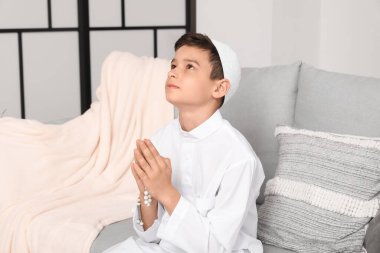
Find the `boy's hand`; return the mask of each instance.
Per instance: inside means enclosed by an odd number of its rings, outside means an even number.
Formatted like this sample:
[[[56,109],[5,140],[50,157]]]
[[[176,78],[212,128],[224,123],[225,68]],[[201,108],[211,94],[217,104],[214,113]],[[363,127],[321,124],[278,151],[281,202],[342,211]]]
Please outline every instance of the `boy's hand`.
[[[132,171],[135,177],[137,184],[139,188],[140,192],[143,192],[145,187],[148,190],[152,197],[159,200],[173,188],[171,181],[171,177],[172,173],[170,160],[161,156],[150,140],[136,140],[137,147],[134,151],[134,157],[135,163],[132,164]]]

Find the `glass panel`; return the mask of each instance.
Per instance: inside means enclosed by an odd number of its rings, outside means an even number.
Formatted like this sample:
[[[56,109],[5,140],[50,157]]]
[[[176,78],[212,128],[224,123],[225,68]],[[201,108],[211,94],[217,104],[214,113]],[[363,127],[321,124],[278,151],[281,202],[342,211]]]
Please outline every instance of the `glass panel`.
[[[77,0],[51,0],[52,16],[52,26],[55,27],[78,27],[78,19]]]
[[[174,45],[181,35],[182,35],[187,31],[184,29],[177,29],[175,30],[169,29],[167,30],[158,30],[157,34],[158,48],[158,57],[167,59],[171,60],[173,57],[175,52],[174,51]]]
[[[154,56],[153,41],[153,31],[149,30],[141,30],[139,31],[132,30],[128,31],[94,31],[90,33],[91,57],[91,67],[92,97],[92,101],[98,100],[95,95],[97,87],[98,87],[100,82],[101,66],[108,54],[115,50],[123,51],[127,51],[139,56]]]
[[[16,34],[0,34],[0,99],[0,116],[21,117],[20,100],[20,88],[19,70],[18,43]]]
[[[121,0],[90,0],[89,3],[90,23],[90,27],[103,27],[108,26],[115,27],[113,26],[120,27],[121,25]]]
[[[47,1],[45,0],[0,0],[0,28],[39,28],[48,26],[48,22]]]
[[[44,122],[53,121],[70,118],[80,115],[80,91],[78,41],[78,37],[76,32],[56,32],[52,33],[30,33],[24,34],[23,44],[24,52],[24,63],[26,118],[36,119]]]
[[[179,25],[184,26],[186,22],[185,0],[139,0],[140,1],[132,0],[125,0],[125,22],[126,26],[168,26]]]

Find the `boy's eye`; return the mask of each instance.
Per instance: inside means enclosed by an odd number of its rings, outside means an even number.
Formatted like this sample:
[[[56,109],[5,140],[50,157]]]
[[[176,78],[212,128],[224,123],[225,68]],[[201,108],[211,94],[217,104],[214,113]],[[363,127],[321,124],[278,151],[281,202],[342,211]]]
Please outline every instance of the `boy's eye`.
[[[194,66],[191,64],[187,64],[186,68],[189,69],[194,69]]]
[[[171,64],[171,69],[174,69],[176,66],[177,65]]]

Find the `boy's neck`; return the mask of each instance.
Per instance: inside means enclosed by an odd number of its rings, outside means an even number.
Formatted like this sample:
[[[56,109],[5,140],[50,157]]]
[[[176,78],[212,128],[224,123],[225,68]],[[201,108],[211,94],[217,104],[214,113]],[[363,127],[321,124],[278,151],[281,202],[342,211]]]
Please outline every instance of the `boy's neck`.
[[[205,108],[201,108],[203,109],[193,110],[179,110],[179,122],[181,126],[182,130],[189,132],[190,131],[194,129],[200,125],[208,119],[214,114],[217,109],[213,108],[208,109],[210,110],[205,110]]]

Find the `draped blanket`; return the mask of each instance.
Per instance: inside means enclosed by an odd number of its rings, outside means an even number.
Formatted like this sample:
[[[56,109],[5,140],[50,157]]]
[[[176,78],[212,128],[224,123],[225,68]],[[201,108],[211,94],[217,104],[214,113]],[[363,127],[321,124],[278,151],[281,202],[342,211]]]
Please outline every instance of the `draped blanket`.
[[[112,52],[102,65],[101,83],[97,91],[98,101],[91,104],[91,108],[82,115],[60,125],[44,124],[38,121],[7,118],[0,118],[0,253],[88,253],[97,234],[105,225],[131,217],[131,210],[137,196],[137,187],[130,170],[136,138],[149,138],[156,130],[169,122],[173,117],[173,107],[165,100],[164,85],[170,61],[145,57],[137,57],[127,52]]]

